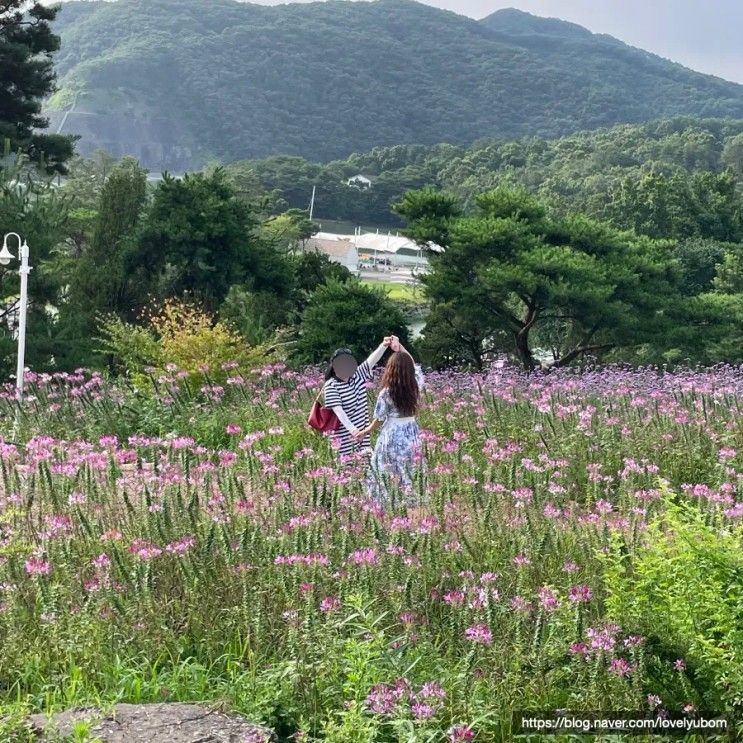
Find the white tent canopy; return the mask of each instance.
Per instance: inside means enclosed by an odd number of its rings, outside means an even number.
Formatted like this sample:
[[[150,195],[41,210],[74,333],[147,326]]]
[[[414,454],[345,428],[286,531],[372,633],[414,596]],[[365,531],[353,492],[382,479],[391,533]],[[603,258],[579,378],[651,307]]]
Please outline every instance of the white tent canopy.
[[[396,254],[402,252],[410,254],[418,254],[422,249],[416,242],[404,236],[388,234],[367,232],[354,235],[342,235],[331,233],[319,232],[312,237],[319,239],[330,240],[348,240],[353,242],[359,251]],[[443,248],[433,243],[429,243],[428,249],[438,252],[443,252]]]

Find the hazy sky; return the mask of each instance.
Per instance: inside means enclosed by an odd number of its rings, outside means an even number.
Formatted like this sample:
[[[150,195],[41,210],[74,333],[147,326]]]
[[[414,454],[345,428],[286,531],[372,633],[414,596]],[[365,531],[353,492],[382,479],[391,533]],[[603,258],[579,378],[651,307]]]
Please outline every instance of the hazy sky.
[[[424,0],[429,4],[480,19],[500,8],[515,7],[542,16],[556,17],[578,23],[597,33],[607,33],[631,44],[671,59],[694,69],[743,83],[743,0]],[[256,0],[263,4],[278,5],[282,0]],[[211,0],[203,0],[206,8]]]
[[[542,16],[556,17],[578,23],[597,33],[607,33],[624,41],[686,65],[694,69],[743,83],[743,0],[426,0],[431,4],[478,18],[503,7],[515,7]]]

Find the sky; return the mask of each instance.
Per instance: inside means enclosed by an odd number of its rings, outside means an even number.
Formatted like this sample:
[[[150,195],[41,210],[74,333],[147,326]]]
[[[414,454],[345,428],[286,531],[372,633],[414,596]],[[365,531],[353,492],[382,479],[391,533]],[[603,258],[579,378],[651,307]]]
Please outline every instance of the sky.
[[[743,83],[743,0],[428,0],[431,4],[479,19],[502,7],[515,7],[540,16],[554,17],[578,23],[597,33],[607,33],[627,43],[647,50],[681,63],[693,69]]]
[[[578,23],[594,32],[610,34],[631,45],[645,49],[699,71],[743,83],[743,0],[423,0],[428,4],[475,18],[482,18],[501,8],[514,7],[540,16],[553,17]],[[252,0],[262,4],[279,5],[283,0]],[[203,0],[207,8],[210,0]]]

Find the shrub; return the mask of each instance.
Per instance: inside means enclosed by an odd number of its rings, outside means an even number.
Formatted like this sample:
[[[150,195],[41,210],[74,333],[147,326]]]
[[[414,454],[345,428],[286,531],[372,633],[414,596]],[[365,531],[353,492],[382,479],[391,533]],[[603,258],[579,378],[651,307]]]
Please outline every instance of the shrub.
[[[251,370],[268,361],[266,349],[258,346],[249,347],[241,336],[225,322],[215,320],[213,316],[198,307],[170,298],[156,311],[147,316],[147,325],[143,327],[126,322],[115,316],[105,317],[100,329],[101,352],[109,354],[132,377],[142,376],[151,366],[155,371],[182,372],[181,376],[194,376],[206,373],[212,381],[222,381],[228,376]]]
[[[672,503],[674,495],[666,491],[666,507],[649,526],[646,544],[636,551],[631,561],[618,549],[606,560],[607,610],[611,618],[621,620],[624,628],[647,636],[649,648],[665,663],[656,663],[655,689],[672,686],[672,679],[680,675],[668,673],[676,659],[681,659],[686,666],[685,675],[679,679],[679,694],[689,694],[684,682],[698,682],[707,690],[702,701],[714,708],[741,708],[743,703],[743,529],[740,524],[723,529],[693,505]]]
[[[360,358],[375,348],[383,337],[390,334],[398,335],[404,344],[408,342],[408,331],[404,317],[399,307],[380,290],[362,285],[357,281],[345,282],[330,281],[315,290],[310,297],[299,327],[300,335],[296,352],[299,360],[310,363],[316,363],[326,360],[337,347],[348,347]]]
[[[243,286],[232,286],[220,310],[220,318],[234,328],[250,343],[256,345],[270,341],[277,329],[288,325],[292,314],[292,302],[288,299],[279,297],[274,293],[266,291],[260,292],[250,290]]]

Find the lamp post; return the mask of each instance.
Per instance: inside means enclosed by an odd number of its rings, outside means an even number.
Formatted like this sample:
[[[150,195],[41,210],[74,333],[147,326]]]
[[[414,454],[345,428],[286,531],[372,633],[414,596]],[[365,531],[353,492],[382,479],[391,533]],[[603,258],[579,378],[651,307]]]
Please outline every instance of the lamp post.
[[[18,242],[19,253],[18,258],[22,264],[19,269],[20,281],[20,289],[18,335],[18,351],[16,377],[16,394],[18,402],[22,401],[24,379],[26,320],[28,296],[27,291],[28,275],[32,268],[28,265],[29,249],[27,242],[16,233],[11,232],[4,236],[3,245],[0,255],[0,265],[7,266],[15,257],[8,248],[8,239],[14,236]]]

